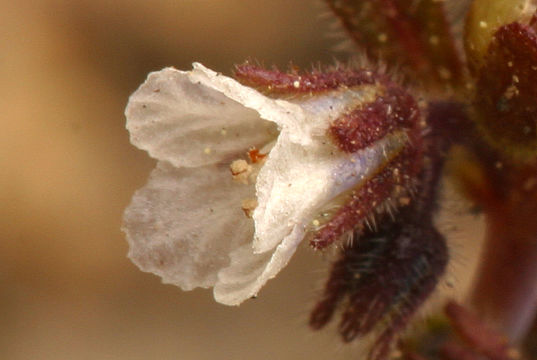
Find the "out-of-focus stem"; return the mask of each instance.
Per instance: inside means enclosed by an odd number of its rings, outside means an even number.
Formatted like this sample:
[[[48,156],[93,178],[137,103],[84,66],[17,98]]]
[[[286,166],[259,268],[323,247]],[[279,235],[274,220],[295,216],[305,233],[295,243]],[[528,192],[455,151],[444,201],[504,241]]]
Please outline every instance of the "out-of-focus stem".
[[[535,317],[537,309],[537,229],[537,213],[534,206],[525,209],[523,205],[519,207],[510,207],[508,212],[505,208],[500,211],[489,213],[486,238],[486,243],[474,290],[471,296],[471,302],[475,310],[482,316],[485,321],[489,321],[510,338],[513,343],[517,343],[523,340]]]

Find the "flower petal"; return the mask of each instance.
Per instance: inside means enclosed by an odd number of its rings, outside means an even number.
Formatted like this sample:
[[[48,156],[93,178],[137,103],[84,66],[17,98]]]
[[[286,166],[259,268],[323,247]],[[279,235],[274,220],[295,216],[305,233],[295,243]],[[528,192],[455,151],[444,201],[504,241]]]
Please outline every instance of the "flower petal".
[[[198,78],[203,77],[203,72],[199,70],[188,72],[181,71],[171,68],[167,68],[160,71],[149,74],[148,78],[130,98],[126,109],[127,127],[131,136],[131,142],[138,147],[147,151],[152,157],[170,162],[177,167],[185,166],[194,167],[232,159],[252,146],[260,146],[270,141],[275,135],[275,126],[269,122],[260,119],[258,113],[242,106],[228,97],[201,82]],[[245,87],[236,87],[238,93],[253,91]]]
[[[258,112],[261,118],[275,123],[280,127],[288,130],[291,141],[305,146],[310,145],[314,137],[325,136],[326,130],[332,121],[343,112],[354,107],[358,104],[374,100],[378,87],[366,84],[347,91],[336,91],[326,92],[323,96],[305,97],[299,97],[295,99],[283,100],[270,98],[251,88],[245,86],[233,79],[219,74],[198,63],[193,63],[192,80],[201,83],[206,86],[212,88],[243,105]]]
[[[294,253],[303,236],[303,231],[302,236],[299,234],[294,234],[290,236],[279,245],[273,253],[254,254],[251,244],[247,244],[235,250],[231,255],[231,265],[218,273],[218,281],[214,288],[214,295],[216,300],[221,303],[229,305],[237,305],[249,298],[256,296],[261,287],[263,287],[267,281],[276,276],[287,264]],[[294,232],[301,232],[301,228],[296,228]]]
[[[248,108],[255,110],[261,118],[276,123],[280,128],[285,127],[289,127],[294,129],[293,133],[296,135],[294,140],[299,143],[308,144],[311,140],[309,135],[299,128],[304,124],[307,124],[307,119],[305,114],[300,106],[284,100],[275,100],[268,97],[251,88],[243,85],[231,78],[219,74],[209,69],[198,63],[194,63],[193,79],[221,93]]]
[[[240,199],[254,196],[253,186],[242,186],[232,182],[228,167],[210,165],[198,168],[176,168],[166,162],[159,162],[157,168],[152,172],[148,184],[136,192],[129,207],[125,211],[123,228],[130,246],[129,257],[141,270],[154,273],[162,277],[164,283],[174,284],[185,290],[190,290],[196,287],[210,287],[216,283],[218,271],[230,264],[229,253],[246,243],[251,243],[253,231],[253,222],[244,215],[240,206]]]

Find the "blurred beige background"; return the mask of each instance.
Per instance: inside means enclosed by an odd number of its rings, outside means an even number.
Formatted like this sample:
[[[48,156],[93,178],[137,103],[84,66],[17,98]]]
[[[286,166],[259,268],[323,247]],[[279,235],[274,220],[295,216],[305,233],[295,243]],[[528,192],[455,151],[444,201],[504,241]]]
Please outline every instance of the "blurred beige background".
[[[279,278],[270,282],[259,298],[238,308],[227,308],[214,302],[210,291],[181,292],[178,288],[161,284],[159,278],[140,271],[126,259],[127,246],[119,229],[123,210],[135,190],[143,185],[154,163],[146,154],[130,145],[124,125],[123,110],[128,97],[144,79],[148,72],[169,65],[188,69],[193,60],[228,74],[233,64],[251,58],[285,67],[289,60],[302,67],[316,61],[331,62],[334,55],[330,52],[331,42],[324,37],[329,22],[318,18],[323,9],[313,0],[20,0],[0,0],[0,285],[0,359],[282,359],[349,359],[355,357],[343,349],[333,332],[311,333],[305,324],[318,284],[324,273],[325,261],[304,248]]]

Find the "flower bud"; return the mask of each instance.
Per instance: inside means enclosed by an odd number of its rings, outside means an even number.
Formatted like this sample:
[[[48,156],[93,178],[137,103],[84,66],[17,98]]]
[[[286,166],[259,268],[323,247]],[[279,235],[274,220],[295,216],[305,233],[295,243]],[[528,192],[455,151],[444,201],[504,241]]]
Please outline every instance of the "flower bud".
[[[464,40],[467,58],[469,65],[472,70],[477,70],[484,64],[487,54],[489,46],[499,28],[513,22],[528,23],[535,11],[536,7],[534,0],[476,0],[472,2],[466,21],[465,34]]]
[[[530,161],[537,156],[537,65],[537,38],[535,12],[535,1],[475,1],[469,14],[466,31],[466,46],[469,62],[476,78],[473,117],[481,134],[491,147],[504,156],[524,162]]]

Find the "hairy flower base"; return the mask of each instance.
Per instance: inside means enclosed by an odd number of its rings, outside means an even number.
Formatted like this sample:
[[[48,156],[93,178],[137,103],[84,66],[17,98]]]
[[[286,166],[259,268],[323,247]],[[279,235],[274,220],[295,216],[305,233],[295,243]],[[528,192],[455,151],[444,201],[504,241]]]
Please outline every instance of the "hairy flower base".
[[[416,216],[416,209],[408,207],[400,211],[397,221],[383,221],[377,231],[367,231],[341,252],[341,258],[333,266],[330,278],[327,282],[324,295],[311,314],[310,323],[313,328],[321,328],[330,320],[338,303],[344,302],[342,318],[339,327],[339,331],[346,342],[365,336],[374,330],[380,332],[371,351],[370,359],[384,359],[391,348],[393,340],[406,325],[414,313],[435,288],[439,278],[443,274],[447,261],[447,251],[444,238],[430,225],[424,226],[422,216]]]
[[[395,341],[406,327],[411,318],[436,287],[446,268],[449,257],[445,238],[434,228],[433,219],[437,207],[436,198],[446,152],[449,142],[441,135],[450,129],[447,125],[465,118],[451,103],[438,103],[430,105],[428,123],[435,125],[423,140],[427,158],[416,180],[416,196],[407,204],[400,206],[396,216],[379,215],[379,226],[354,233],[354,241],[342,250],[338,261],[334,264],[322,298],[311,313],[310,324],[314,329],[322,328],[329,322],[340,303],[343,308],[342,318],[338,329],[344,341],[349,341],[375,333],[375,340],[367,359],[375,360],[386,359]]]

